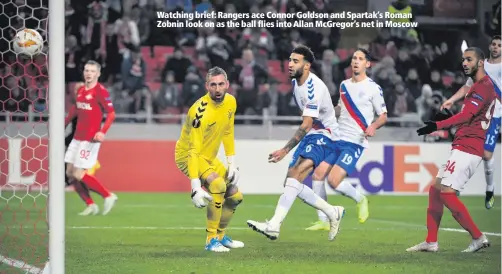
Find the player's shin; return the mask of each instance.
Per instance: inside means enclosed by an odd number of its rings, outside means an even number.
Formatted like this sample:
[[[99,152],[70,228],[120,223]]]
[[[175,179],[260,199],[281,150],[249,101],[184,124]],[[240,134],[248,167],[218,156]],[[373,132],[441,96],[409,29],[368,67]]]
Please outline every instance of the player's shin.
[[[84,186],[82,182],[78,181],[73,181],[73,183],[72,184],[75,190],[82,200],[88,205],[94,204],[94,202],[90,195],[90,193],[88,189]]]
[[[274,215],[271,219],[269,223],[275,228],[280,226],[284,220],[298,195],[303,189],[304,185],[297,180],[293,178],[287,178],[286,181],[283,194],[280,196]]]
[[[220,220],[218,229],[217,231],[219,239],[221,240],[225,234],[226,229],[232,218],[238,205],[243,201],[243,194],[239,191],[237,191],[237,192],[226,198],[225,198],[223,206]]]
[[[86,173],[87,174],[84,174],[81,180],[84,183],[91,189],[96,192],[104,198],[110,197],[111,195],[111,193],[97,180],[98,179],[93,176]]]
[[[426,242],[431,243],[437,242],[438,232],[443,213],[444,208],[443,203],[441,199],[441,193],[440,189],[432,185],[429,190],[429,202],[427,212],[427,227],[428,233],[426,238]]]
[[[484,161],[484,165],[486,184],[487,184],[486,189],[487,192],[493,192],[494,190],[494,183],[493,185],[494,179],[493,171],[494,169],[494,158],[493,156],[490,160]]]
[[[307,204],[321,211],[327,216],[332,216],[335,210],[332,205],[328,203],[323,199],[316,194],[312,189],[307,186],[303,186],[303,187],[299,194],[297,196]]]
[[[314,192],[316,194],[324,200],[327,201],[327,195],[325,185],[325,181],[323,180],[313,180],[312,183],[312,189]],[[319,221],[326,222],[328,221],[328,217],[320,210],[317,210]]]
[[[226,184],[223,178],[218,177],[209,184],[208,189],[208,193],[212,196],[213,200],[208,204],[207,211],[207,223],[206,227],[207,235],[207,242],[216,237],[217,237],[217,232],[221,218],[222,214],[222,210],[224,202],[224,197],[226,190]]]
[[[359,203],[364,197],[364,195],[363,195],[349,183],[346,181],[342,181],[334,190],[342,194],[347,197],[351,198],[352,199],[357,203]]]
[[[464,229],[470,233],[473,239],[477,239],[483,235],[472,219],[467,209],[463,203],[459,200],[455,192],[442,192],[441,197],[445,206],[452,212],[452,215],[455,219]]]

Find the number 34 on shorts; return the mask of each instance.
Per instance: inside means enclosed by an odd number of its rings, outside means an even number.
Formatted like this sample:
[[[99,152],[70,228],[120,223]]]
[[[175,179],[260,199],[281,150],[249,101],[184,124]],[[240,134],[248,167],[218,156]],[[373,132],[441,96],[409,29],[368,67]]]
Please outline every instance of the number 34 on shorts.
[[[465,185],[474,174],[482,160],[482,158],[478,156],[454,149],[451,152],[450,156],[446,162],[446,163],[441,166],[436,177],[442,179],[441,184],[452,188],[459,191],[463,190]]]

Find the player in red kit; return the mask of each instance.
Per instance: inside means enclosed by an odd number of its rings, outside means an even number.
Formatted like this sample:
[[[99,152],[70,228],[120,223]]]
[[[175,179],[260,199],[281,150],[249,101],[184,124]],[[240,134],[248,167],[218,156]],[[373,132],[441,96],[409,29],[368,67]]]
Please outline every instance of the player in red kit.
[[[462,64],[466,75],[473,78],[475,82],[464,98],[464,104],[460,113],[442,121],[426,122],[426,126],[417,130],[418,135],[424,135],[429,134],[439,129],[444,129],[456,126],[457,130],[452,145],[452,149],[449,157],[436,176],[436,183],[429,190],[429,203],[427,211],[427,227],[428,233],[425,241],[406,250],[408,251],[420,251],[437,252],[439,249],[437,237],[444,206],[448,208],[457,222],[472,236],[472,242],[463,252],[475,252],[490,246],[488,239],[479,229],[473,221],[465,205],[458,199],[456,192],[462,191],[465,185],[475,172],[482,160],[486,131],[489,127],[497,97],[492,81],[484,70],[484,54],[480,48],[470,47],[463,52]]]
[[[77,121],[75,133],[73,139],[69,145],[65,155],[65,161],[67,165],[66,175],[73,180],[82,182],[90,189],[96,192],[104,198],[104,204],[103,215],[107,215],[113,207],[117,199],[116,195],[108,191],[94,176],[89,174],[87,170],[92,168],[96,164],[100,146],[105,137],[107,131],[115,119],[115,112],[108,92],[98,81],[100,74],[101,66],[96,61],[88,61],[84,67],[84,85],[77,90],[76,103],[69,111],[68,115],[65,120],[65,127],[77,116]],[[102,127],[101,123],[104,113],[108,115]]]

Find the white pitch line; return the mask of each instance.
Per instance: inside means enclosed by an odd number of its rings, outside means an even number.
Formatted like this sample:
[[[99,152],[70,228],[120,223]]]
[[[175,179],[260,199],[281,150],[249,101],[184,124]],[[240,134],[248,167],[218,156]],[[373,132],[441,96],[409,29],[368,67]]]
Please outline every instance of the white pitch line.
[[[26,271],[26,273],[35,274],[40,274],[42,271],[42,269],[36,267],[26,263],[22,261],[7,257],[0,255],[0,262],[12,267],[20,269],[24,271]]]
[[[121,204],[121,208],[191,208],[194,206],[190,204],[185,205],[177,204],[130,204],[125,203]],[[401,210],[405,209],[414,210],[424,210],[424,206],[414,206],[404,205],[400,206],[386,205],[373,205],[372,208],[387,210]],[[259,204],[248,204],[241,206],[248,208],[275,208],[276,205],[269,204],[271,205]],[[470,210],[486,210],[485,206],[473,206],[468,208]],[[496,211],[500,211],[500,208],[493,208],[490,210]]]
[[[377,219],[369,219],[369,221],[383,223],[396,225],[410,227],[421,228],[426,229],[426,227],[422,225],[417,225],[417,224],[401,222],[397,221],[393,221]],[[452,228],[439,228],[439,230],[443,231],[454,232],[462,233],[466,233],[468,232],[462,229]],[[502,237],[502,233],[490,232],[481,232],[486,235],[491,236]]]
[[[85,230],[89,229],[89,230],[93,229],[97,230],[101,229],[106,230],[114,230],[112,229],[121,230],[203,230],[207,228],[203,227],[168,227],[146,226],[71,226],[67,229]],[[423,226],[413,224],[380,220],[372,220],[381,223],[393,224],[406,227],[411,227],[419,229],[425,229],[425,227]],[[450,228],[440,228],[440,230],[451,232],[455,232],[466,233],[466,231],[460,229]],[[494,236],[501,237],[501,233],[487,232],[482,232],[485,234],[490,236]],[[247,227],[231,227],[230,230],[245,230],[250,229]],[[374,230],[378,230],[382,231],[391,230],[395,231],[397,229],[385,228],[374,228]],[[363,228],[352,227],[348,228],[340,228],[346,230],[363,230]]]

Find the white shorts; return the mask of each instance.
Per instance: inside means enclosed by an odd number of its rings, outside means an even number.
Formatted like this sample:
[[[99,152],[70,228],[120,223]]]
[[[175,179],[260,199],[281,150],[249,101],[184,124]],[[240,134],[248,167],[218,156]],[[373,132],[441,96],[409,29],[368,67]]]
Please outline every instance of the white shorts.
[[[81,141],[73,139],[69,145],[66,152],[65,157],[65,163],[71,163],[75,168],[90,169],[96,164],[101,143],[97,142]]]
[[[442,185],[450,187],[458,191],[462,191],[465,185],[474,174],[482,160],[480,156],[473,155],[465,152],[453,149],[446,163],[441,166],[436,177],[442,180],[441,183]]]

